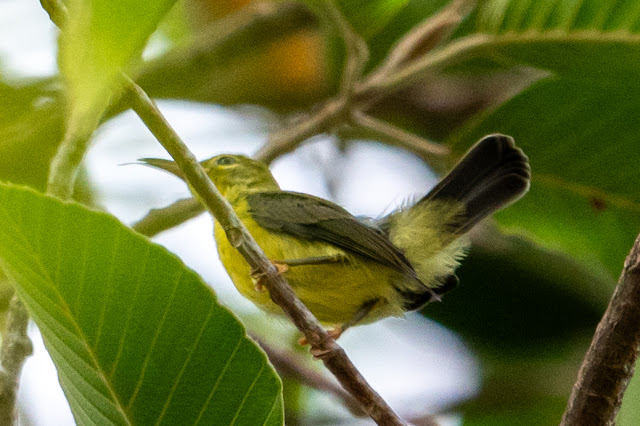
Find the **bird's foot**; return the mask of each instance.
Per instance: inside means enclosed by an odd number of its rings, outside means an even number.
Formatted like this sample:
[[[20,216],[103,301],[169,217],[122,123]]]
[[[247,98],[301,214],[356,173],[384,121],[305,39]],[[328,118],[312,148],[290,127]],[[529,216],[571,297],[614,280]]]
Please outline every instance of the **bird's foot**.
[[[341,336],[344,331],[344,329],[340,326],[327,330],[327,332],[332,339],[336,340]],[[298,344],[304,346],[309,344],[308,340],[303,336],[298,340]],[[313,353],[314,349],[312,347],[311,352],[315,356],[317,356]]]
[[[266,272],[260,272],[254,268],[250,272],[254,286],[255,291],[259,292],[263,292],[266,290],[264,284],[264,280],[266,277]],[[273,264],[276,268],[279,275],[285,273],[289,269],[287,265],[283,263],[273,262]]]

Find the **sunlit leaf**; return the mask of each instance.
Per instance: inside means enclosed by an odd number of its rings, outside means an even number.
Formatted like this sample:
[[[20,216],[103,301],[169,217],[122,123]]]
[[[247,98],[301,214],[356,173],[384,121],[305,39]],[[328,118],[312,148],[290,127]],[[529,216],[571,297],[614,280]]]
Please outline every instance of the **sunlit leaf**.
[[[224,308],[218,304],[214,294],[193,271],[189,270],[172,254],[130,230],[108,214],[91,211],[77,204],[66,204],[28,189],[1,184],[0,189],[0,265],[10,279],[42,333],[46,345],[57,367],[61,383],[78,424],[195,424],[198,420],[203,424],[282,424],[281,384],[264,355],[246,335],[242,325]]]
[[[427,56],[413,64],[414,70],[428,66],[432,72],[436,70],[461,71],[465,72],[526,65],[549,71],[573,79],[596,80],[608,79],[610,83],[638,85],[637,73],[640,60],[640,3],[629,1],[619,2],[611,0],[578,2],[557,0],[531,1],[515,1],[493,0],[483,2],[464,25],[464,33],[448,46],[444,46],[433,56]]]
[[[593,1],[541,0],[489,0],[480,3],[477,22],[477,29],[482,32],[496,33],[557,30],[562,31],[589,30],[638,32],[640,28],[640,3],[633,0],[601,0]]]
[[[132,65],[138,58],[149,36],[156,28],[160,21],[176,0],[141,1],[137,0],[69,0],[68,5],[68,14],[59,39],[59,60],[61,72],[66,81],[70,107],[68,127],[75,133],[89,134],[97,124],[113,93],[117,90],[119,73]]]

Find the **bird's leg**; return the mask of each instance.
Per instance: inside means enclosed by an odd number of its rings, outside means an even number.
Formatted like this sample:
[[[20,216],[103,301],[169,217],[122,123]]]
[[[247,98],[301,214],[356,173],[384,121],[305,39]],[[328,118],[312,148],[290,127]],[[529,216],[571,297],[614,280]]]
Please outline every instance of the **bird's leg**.
[[[254,267],[250,272],[254,285],[255,291],[260,292],[265,292],[265,287],[263,283],[264,279],[265,279],[266,273],[257,271]],[[276,268],[279,275],[285,273],[288,269],[287,264],[281,263],[277,261],[271,261]]]
[[[335,340],[336,340],[349,328],[357,324],[363,319],[377,306],[382,303],[382,299],[374,299],[364,303],[350,320],[334,328],[327,331],[330,336]],[[303,337],[297,341],[301,345],[308,345],[307,337]],[[311,351],[315,358],[321,358],[322,353],[314,353],[313,347]]]

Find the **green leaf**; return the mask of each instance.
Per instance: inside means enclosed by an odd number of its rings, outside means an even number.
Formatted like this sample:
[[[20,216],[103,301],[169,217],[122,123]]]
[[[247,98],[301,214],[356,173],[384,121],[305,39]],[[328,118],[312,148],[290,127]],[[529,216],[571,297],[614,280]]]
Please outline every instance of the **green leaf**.
[[[580,30],[616,31],[637,32],[640,28],[640,3],[632,0],[521,0],[491,0],[482,2],[478,12],[477,29],[482,32],[496,33],[557,30],[566,32]]]
[[[141,1],[137,0],[69,0],[68,5],[68,14],[59,39],[59,60],[61,72],[66,81],[70,106],[68,126],[74,134],[91,134],[107,106],[113,92],[117,90],[119,74],[137,60],[148,38],[176,0]]]
[[[283,412],[280,381],[264,355],[246,335],[243,327],[227,310],[218,304],[215,296],[198,275],[184,266],[175,256],[127,228],[111,216],[89,210],[77,204],[65,203],[24,188],[0,184],[0,265],[10,279],[41,331],[46,345],[58,369],[60,380],[78,424],[193,424],[198,420],[203,424],[282,424]]]
[[[476,31],[496,36],[474,53],[503,62],[525,64],[575,78],[622,80],[637,83],[638,66],[640,59],[640,37],[637,33],[640,28],[640,3],[636,1],[600,0],[594,1],[536,0],[485,1],[477,12]]]
[[[64,102],[60,93],[52,89],[51,81],[43,80],[13,85],[0,80],[0,148],[0,180],[30,185],[40,189],[44,189],[50,162],[62,137],[63,110],[62,106]]]
[[[640,191],[636,183],[640,178],[640,151],[637,146],[640,123],[637,119],[637,100],[640,95],[640,87],[599,84],[551,79],[539,82],[493,111],[473,120],[447,142],[457,153],[461,153],[486,133],[499,132],[511,135],[530,158],[533,177],[530,192],[516,203],[496,215],[499,221],[509,228],[528,234],[547,247],[569,253],[597,274],[605,268],[612,278],[619,275],[625,258],[640,228]]]
[[[621,85],[639,85],[637,77],[640,66],[640,3],[632,1],[621,2],[610,0],[596,1],[532,0],[518,1],[493,0],[483,2],[464,26],[464,31],[455,41],[420,59],[388,80],[383,86],[404,87],[434,72],[483,72],[525,65],[552,72],[562,77],[594,81],[606,79]]]

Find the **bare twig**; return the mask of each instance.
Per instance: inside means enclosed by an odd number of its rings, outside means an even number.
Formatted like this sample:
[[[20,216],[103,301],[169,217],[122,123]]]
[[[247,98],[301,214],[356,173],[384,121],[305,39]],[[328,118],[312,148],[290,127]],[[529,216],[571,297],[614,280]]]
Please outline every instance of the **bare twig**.
[[[378,119],[359,111],[352,111],[352,117],[353,123],[365,130],[369,131],[373,134],[380,135],[386,138],[386,140],[395,145],[406,149],[424,157],[441,156],[448,155],[450,152],[449,148],[443,145],[435,144],[416,135],[405,131],[404,130],[384,121]]]
[[[616,415],[621,405],[624,392],[633,374],[635,364],[640,348],[640,236],[638,236],[625,262],[623,270],[606,312],[598,325],[593,339],[584,359],[562,420],[562,425],[614,425]]]
[[[14,296],[11,301],[8,314],[7,323],[7,332],[0,351],[0,424],[9,425],[14,423],[15,417],[15,405],[19,379],[23,364],[26,358],[32,354],[33,349],[32,344],[27,334],[27,330],[29,317],[25,307],[18,297]]]
[[[172,228],[186,221],[195,217],[204,212],[203,206],[197,199],[191,198],[181,199],[166,207],[161,209],[153,209],[143,218],[132,226],[134,230],[149,237],[154,236],[164,231]]]
[[[347,103],[344,99],[338,98],[327,102],[312,115],[306,116],[289,126],[271,134],[268,140],[253,157],[267,163],[269,163],[279,156],[289,152],[296,148],[303,142],[313,136],[331,130],[340,120],[344,119]]]
[[[373,78],[367,79],[357,87],[354,95],[359,101],[375,96],[379,99],[382,95],[386,96],[417,82],[431,75],[435,75],[448,65],[462,61],[479,47],[488,43],[492,36],[484,34],[476,34],[459,40],[420,58],[410,62],[406,65],[386,75],[382,78]]]
[[[342,385],[348,391],[358,400],[364,411],[368,414],[379,424],[392,425],[404,424],[383,399],[373,390],[351,362],[344,351],[327,332],[308,309],[297,297],[286,281],[262,251],[228,203],[218,191],[194,156],[164,118],[151,99],[130,79],[124,77],[124,85],[130,105],[174,159],[184,174],[187,181],[226,233],[229,241],[243,256],[252,268],[264,274],[266,286],[273,301],[278,304],[307,339],[315,353],[322,354],[321,359]]]
[[[434,15],[428,18],[422,23],[414,28],[396,43],[383,63],[367,77],[370,82],[378,81],[404,65],[420,56],[424,55],[449,38],[452,33],[475,4],[475,0],[454,0]]]

